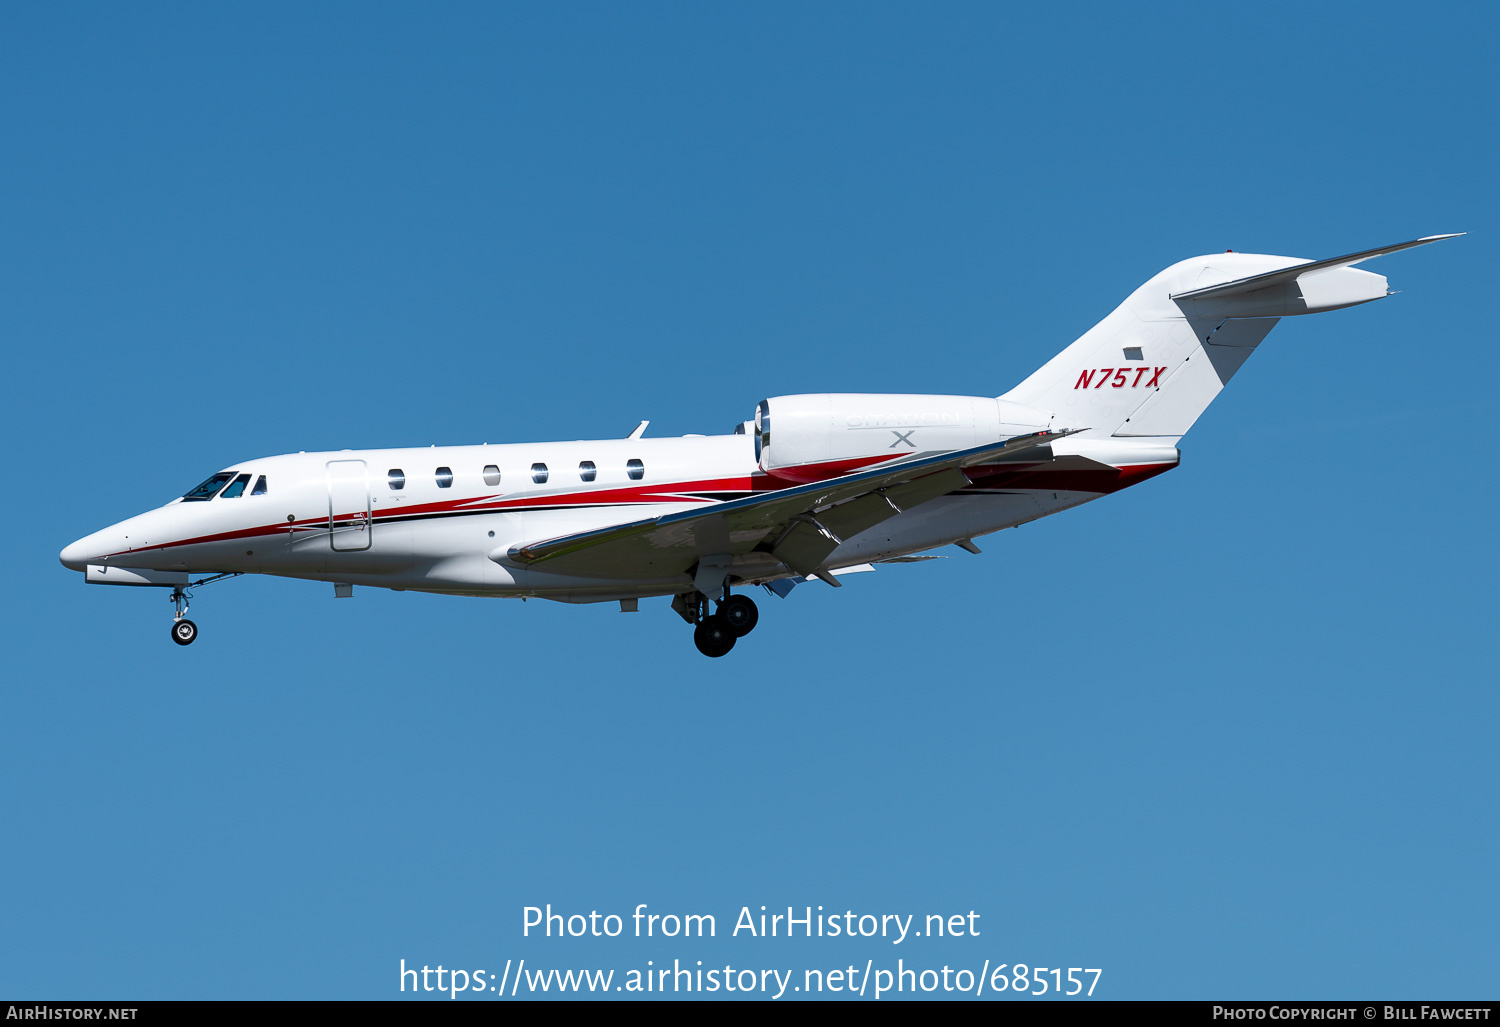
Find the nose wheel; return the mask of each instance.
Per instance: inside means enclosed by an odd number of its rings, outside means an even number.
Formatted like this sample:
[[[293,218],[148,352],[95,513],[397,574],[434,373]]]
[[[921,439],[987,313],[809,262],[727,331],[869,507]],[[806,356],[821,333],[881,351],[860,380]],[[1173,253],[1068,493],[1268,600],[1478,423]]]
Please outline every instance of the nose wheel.
[[[179,645],[187,646],[197,639],[198,631],[195,622],[186,617],[190,595],[185,589],[174,588],[170,597],[174,604],[175,611],[171,631],[172,640]]]

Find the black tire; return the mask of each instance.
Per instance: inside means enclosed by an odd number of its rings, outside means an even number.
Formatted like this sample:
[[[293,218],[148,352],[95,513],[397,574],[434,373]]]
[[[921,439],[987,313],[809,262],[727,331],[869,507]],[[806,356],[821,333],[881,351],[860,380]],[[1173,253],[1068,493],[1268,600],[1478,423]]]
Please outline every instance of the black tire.
[[[722,614],[716,614],[702,620],[694,629],[694,642],[699,651],[706,656],[715,658],[724,656],[733,648],[737,637]]]
[[[720,604],[718,614],[725,619],[736,637],[743,637],[751,632],[758,624],[758,607],[748,596],[733,594]]]
[[[173,641],[180,645],[187,646],[197,639],[198,629],[193,621],[185,618],[174,622],[171,628],[171,634]]]

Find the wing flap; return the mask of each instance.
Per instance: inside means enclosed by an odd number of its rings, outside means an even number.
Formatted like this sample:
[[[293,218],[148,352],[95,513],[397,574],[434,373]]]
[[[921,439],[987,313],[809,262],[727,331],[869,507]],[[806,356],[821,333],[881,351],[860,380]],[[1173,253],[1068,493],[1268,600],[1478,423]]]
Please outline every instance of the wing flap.
[[[841,540],[813,519],[795,521],[771,550],[771,555],[788,567],[805,576],[812,576],[830,554],[841,544]]]
[[[962,471],[951,468],[903,484],[878,489],[874,492],[836,505],[822,512],[804,515],[792,525],[771,550],[771,554],[782,563],[804,575],[812,575],[843,541],[905,510],[967,486],[971,481]]]
[[[896,514],[900,510],[880,492],[871,494],[840,504],[818,515],[818,522],[842,540],[850,538]]]
[[[909,482],[884,489],[883,494],[901,511],[913,508],[945,494],[967,486],[972,480],[958,468],[951,468]],[[1053,433],[1058,435],[1075,433],[1071,432]]]

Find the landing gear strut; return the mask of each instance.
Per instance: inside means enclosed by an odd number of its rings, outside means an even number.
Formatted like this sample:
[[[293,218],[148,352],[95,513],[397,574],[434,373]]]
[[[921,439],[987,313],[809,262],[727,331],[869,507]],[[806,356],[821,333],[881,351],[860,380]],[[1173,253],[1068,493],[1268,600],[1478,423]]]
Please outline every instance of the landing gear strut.
[[[708,614],[710,600],[700,592],[680,594],[674,598],[673,607],[685,620],[694,625],[694,642],[700,653],[713,658],[724,656],[732,649],[738,639],[750,633],[758,623],[758,610],[755,603],[747,596],[731,594],[727,587],[715,613]]]
[[[171,629],[172,640],[179,645],[187,646],[197,639],[198,631],[195,622],[185,616],[189,606],[189,593],[180,588],[174,588],[170,597],[174,604],[175,613]]]
[[[170,598],[174,604],[174,615],[171,631],[172,640],[178,645],[187,646],[194,642],[198,636],[198,630],[195,622],[186,617],[192,595],[189,589],[227,578],[238,576],[242,572],[229,572],[191,582],[185,586],[173,588]]]

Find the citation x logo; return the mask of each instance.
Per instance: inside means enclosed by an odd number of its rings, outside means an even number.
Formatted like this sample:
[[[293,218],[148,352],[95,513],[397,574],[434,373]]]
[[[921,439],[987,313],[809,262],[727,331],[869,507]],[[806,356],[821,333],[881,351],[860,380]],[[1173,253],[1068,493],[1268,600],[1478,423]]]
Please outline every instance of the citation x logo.
[[[1108,382],[1112,388],[1139,387],[1143,377],[1149,371],[1153,372],[1149,380],[1145,381],[1145,387],[1158,387],[1160,375],[1168,368],[1142,366],[1131,368],[1108,368],[1097,371],[1090,369],[1081,372],[1074,389],[1101,388]],[[1097,372],[1099,376],[1096,384],[1094,377]],[[1133,381],[1129,378],[1133,370]]]

